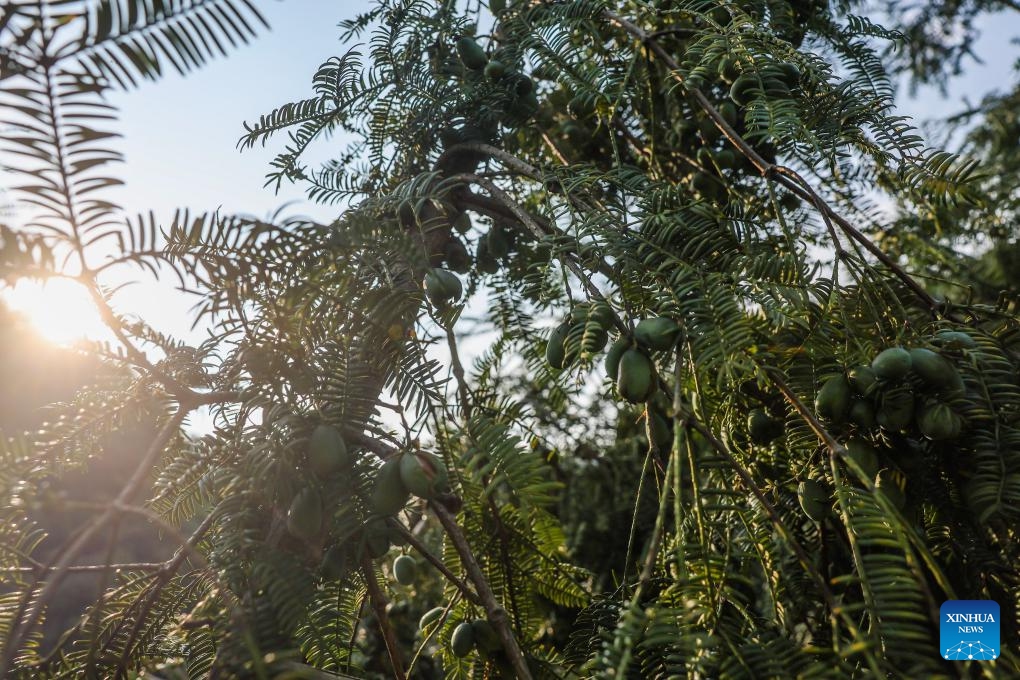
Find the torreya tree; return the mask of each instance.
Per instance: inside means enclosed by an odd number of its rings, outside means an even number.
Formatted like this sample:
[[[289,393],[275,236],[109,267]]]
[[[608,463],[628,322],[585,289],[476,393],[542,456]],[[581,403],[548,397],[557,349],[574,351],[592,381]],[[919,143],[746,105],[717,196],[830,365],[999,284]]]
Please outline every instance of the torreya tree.
[[[893,109],[892,67],[936,82],[967,48],[890,14],[902,32],[853,13],[858,3],[772,0],[456,2],[380,0],[369,13],[342,24],[343,37],[362,46],[325,62],[314,75],[311,96],[246,123],[241,146],[278,145],[269,183],[301,182],[315,201],[338,206],[334,223],[205,214],[124,216],[106,198],[111,112],[102,95],[173,68],[184,72],[254,34],[261,18],[247,1],[11,3],[0,20],[5,136],[31,217],[22,229],[3,229],[4,276],[69,276],[86,284],[118,342],[93,348],[110,369],[70,402],[54,405],[40,431],[5,438],[0,465],[4,591],[0,612],[0,675],[16,677],[490,677],[1015,677],[1017,673],[1020,479],[1020,341],[1015,304],[1016,269],[962,269],[1016,242],[1015,93],[972,112],[968,149],[996,170],[930,147]],[[46,481],[90,462],[102,434],[149,417],[160,427],[113,503],[78,508],[91,516],[82,530],[42,562],[40,512],[66,502]],[[209,340],[194,348],[119,314],[112,281],[133,264],[199,297],[195,321],[210,328]],[[1001,603],[1002,655],[993,662],[945,662],[939,651],[939,606],[946,599],[991,599]],[[171,559],[148,565],[83,564],[82,550],[98,541],[114,550],[124,516],[144,516],[176,549]],[[58,643],[41,644],[39,628],[68,574],[89,569],[105,573],[107,588]],[[314,168],[303,159],[308,148],[341,133],[350,142],[332,161]],[[189,435],[186,420],[196,408],[212,409],[215,431]],[[946,2],[948,23],[1001,5]]]

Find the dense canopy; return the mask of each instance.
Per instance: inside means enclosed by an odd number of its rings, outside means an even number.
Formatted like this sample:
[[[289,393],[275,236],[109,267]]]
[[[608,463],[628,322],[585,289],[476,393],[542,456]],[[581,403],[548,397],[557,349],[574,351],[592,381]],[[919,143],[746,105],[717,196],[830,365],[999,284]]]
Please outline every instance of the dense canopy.
[[[0,447],[0,676],[127,678],[568,678],[1017,677],[1020,634],[1020,324],[1018,90],[995,92],[967,111],[943,111],[944,139],[928,139],[896,112],[897,82],[946,84],[965,69],[978,41],[974,20],[993,11],[1017,22],[1011,2],[884,3],[814,0],[488,0],[380,0],[338,28],[351,50],[327,59],[311,77],[309,97],[265,113],[238,111],[240,148],[274,148],[267,187],[298,182],[314,201],[335,207],[335,221],[220,214],[127,215],[105,195],[118,182],[115,112],[103,96],[173,70],[186,73],[256,37],[265,21],[248,0],[13,2],[0,9],[0,117],[18,218],[0,226],[2,279],[69,277],[85,285],[117,342],[81,345],[83,373],[43,410],[5,421]],[[939,647],[939,607],[946,599],[999,602],[1002,646],[994,663],[945,661]],[[125,278],[159,277],[196,299],[194,322],[210,331],[197,347],[160,332],[157,320],[123,315],[116,296]],[[82,494],[83,476],[103,470],[118,435],[137,434],[114,492]],[[209,432],[189,426],[196,410],[212,413]]]

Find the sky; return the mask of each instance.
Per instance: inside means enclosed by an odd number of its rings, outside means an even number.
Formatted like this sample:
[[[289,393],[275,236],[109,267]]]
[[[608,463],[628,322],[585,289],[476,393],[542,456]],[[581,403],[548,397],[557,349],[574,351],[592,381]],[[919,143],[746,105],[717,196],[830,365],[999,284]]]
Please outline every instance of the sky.
[[[271,158],[282,146],[284,136],[264,147],[241,152],[236,145],[244,120],[252,120],[280,105],[309,96],[312,76],[322,62],[347,50],[339,39],[338,22],[368,8],[370,0],[255,0],[272,28],[252,42],[184,77],[170,74],[156,83],[145,83],[135,90],[113,94],[110,101],[120,108],[120,147],[127,161],[113,171],[128,182],[114,197],[129,216],[150,210],[169,220],[178,206],[200,211],[216,209],[265,217],[287,202],[286,213],[330,222],[338,209],[308,203],[301,187],[286,184],[278,195],[263,186]],[[915,99],[901,97],[901,112],[920,121],[963,108],[963,98],[976,99],[989,90],[1009,85],[1013,77],[1011,71],[1020,49],[1009,41],[1020,33],[1016,12],[1007,19],[985,16],[978,27],[982,34],[977,55],[984,63],[970,63],[965,77],[954,80],[946,97],[933,89],[923,89]],[[194,300],[184,297],[167,284],[145,283],[126,290],[117,299],[118,311],[140,313],[162,330],[196,342],[203,331],[190,329],[189,309]],[[66,310],[51,305],[50,336],[59,335],[62,328],[73,337]],[[16,307],[37,308],[44,295],[26,292],[11,298]],[[332,140],[320,146],[323,155],[341,147],[341,140]],[[82,326],[88,326],[88,310],[82,310]],[[74,296],[66,289],[60,294],[71,300]]]

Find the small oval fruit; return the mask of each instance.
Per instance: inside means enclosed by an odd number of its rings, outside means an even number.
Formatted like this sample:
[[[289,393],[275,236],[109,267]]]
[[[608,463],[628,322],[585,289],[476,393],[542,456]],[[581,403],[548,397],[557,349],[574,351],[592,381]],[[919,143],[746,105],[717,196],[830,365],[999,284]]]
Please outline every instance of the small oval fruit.
[[[656,377],[654,365],[651,360],[643,351],[636,349],[628,349],[623,354],[620,360],[617,382],[617,389],[621,397],[632,403],[640,403],[646,400],[655,387]]]
[[[960,331],[943,330],[936,333],[935,339],[938,342],[948,349],[972,349],[977,347],[977,343],[972,336],[967,333]]]
[[[446,610],[446,607],[438,606],[424,613],[419,621],[419,629],[425,630],[440,620]]]
[[[499,224],[495,224],[487,233],[487,245],[489,254],[496,259],[501,259],[506,257],[510,252],[512,243],[509,236],[505,228]]]
[[[668,351],[676,345],[680,335],[680,327],[674,320],[666,317],[656,317],[641,320],[635,327],[634,336],[639,344],[654,351]]]
[[[849,420],[864,430],[871,430],[875,424],[875,417],[874,408],[871,402],[867,400],[857,399],[853,399],[849,410],[848,417]]]
[[[417,578],[418,568],[417,562],[411,555],[400,555],[395,560],[392,566],[392,569],[395,580],[402,585],[412,585]]]
[[[399,457],[394,457],[386,461],[380,468],[376,474],[375,485],[371,499],[371,509],[377,514],[386,516],[393,515],[400,511],[408,502],[410,495],[401,478],[401,467]]]
[[[879,466],[879,459],[877,451],[866,441],[859,439],[851,439],[845,443],[846,457],[860,466],[866,477],[871,478],[878,472]]]
[[[950,388],[963,389],[962,380],[954,366],[942,356],[926,348],[914,348],[910,350],[912,370],[927,384],[937,389],[943,389]]]
[[[452,223],[453,228],[460,234],[465,234],[470,231],[473,225],[470,216],[465,210],[457,214]]]
[[[762,409],[758,408],[751,411],[748,416],[747,425],[751,440],[756,444],[765,445],[769,444],[782,434],[783,428],[783,423],[772,418]]]
[[[340,432],[336,427],[322,424],[313,429],[309,442],[308,455],[309,466],[316,475],[323,478],[329,477],[350,463],[347,447]]]
[[[895,432],[899,431],[907,427],[913,418],[914,408],[914,396],[908,389],[899,389],[885,392],[882,396],[881,402],[876,413],[876,423],[884,429]]]
[[[323,513],[321,500],[315,489],[307,488],[301,491],[295,496],[288,510],[286,524],[288,531],[297,538],[310,542],[318,538],[321,532],[323,519]]]
[[[328,581],[335,581],[341,579],[347,574],[350,564],[348,551],[344,545],[337,544],[332,546],[325,552],[320,567],[320,572],[323,578]]]
[[[621,337],[612,344],[605,357],[605,366],[608,377],[615,382],[618,376],[619,366],[621,358],[626,350],[631,348],[631,342],[629,338],[625,337]]]
[[[912,365],[911,355],[907,350],[901,347],[893,347],[882,351],[873,360],[871,366],[877,376],[885,380],[897,380],[905,377],[910,370]]]
[[[473,39],[467,36],[463,36],[457,40],[456,47],[459,57],[466,68],[473,70],[480,70],[484,68],[489,61],[482,47]]]
[[[492,80],[497,80],[502,77],[506,72],[506,66],[500,61],[493,59],[488,62],[484,68],[484,73],[486,77]]]
[[[365,553],[372,559],[377,559],[382,557],[389,551],[390,545],[388,528],[385,522],[378,520],[371,520],[365,524],[363,530],[362,543]]]
[[[939,403],[934,403],[923,408],[917,420],[918,428],[924,436],[933,441],[941,441],[958,438],[962,428],[962,419],[946,405]]]
[[[863,365],[853,367],[848,374],[849,381],[854,390],[861,396],[868,397],[878,388],[878,377],[874,370],[869,366]]]
[[[448,490],[449,486],[448,472],[446,466],[440,458],[431,453],[422,451],[404,453],[399,460],[399,466],[400,479],[404,487],[413,494],[423,498],[430,499]]]
[[[452,653],[458,658],[462,658],[468,655],[475,648],[475,642],[473,628],[470,622],[461,622],[454,630],[451,636],[450,643]]]
[[[456,238],[451,238],[446,245],[444,252],[444,259],[448,267],[453,271],[460,274],[466,274],[470,271],[473,261],[466,247],[462,241]]]
[[[795,88],[800,84],[801,76],[800,68],[796,64],[789,62],[784,62],[777,65],[782,78],[786,85],[791,89]]]
[[[553,329],[546,346],[546,360],[553,369],[561,370],[568,365],[566,347],[566,342],[570,329],[570,324],[565,322]]]
[[[731,86],[729,93],[730,99],[739,106],[746,106],[753,100],[755,91],[761,89],[761,82],[757,75],[750,74],[743,74],[736,79]]]
[[[803,511],[808,518],[816,522],[820,522],[825,519],[830,509],[828,493],[823,485],[814,479],[807,479],[799,483],[797,492],[798,500]]]
[[[844,375],[840,374],[830,378],[822,385],[815,399],[815,409],[819,416],[835,422],[841,421],[850,406],[851,392],[849,382]]]
[[[463,287],[459,277],[449,271],[439,268],[433,268],[425,275],[424,284],[426,294],[434,306],[442,306],[449,302],[459,300],[463,292]]]
[[[489,621],[485,619],[477,619],[471,623],[473,637],[475,646],[483,652],[494,652],[502,649],[502,644],[498,635],[495,629]]]

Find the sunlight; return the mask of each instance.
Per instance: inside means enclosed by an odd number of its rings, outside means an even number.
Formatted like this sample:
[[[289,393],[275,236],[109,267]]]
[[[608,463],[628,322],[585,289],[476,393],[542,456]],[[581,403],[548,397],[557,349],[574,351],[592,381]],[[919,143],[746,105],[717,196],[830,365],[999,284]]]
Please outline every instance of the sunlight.
[[[86,289],[78,283],[65,279],[51,279],[45,282],[22,279],[14,287],[3,290],[3,299],[11,309],[22,313],[45,338],[56,344],[68,345],[82,339],[98,339],[107,335],[106,328]]]

